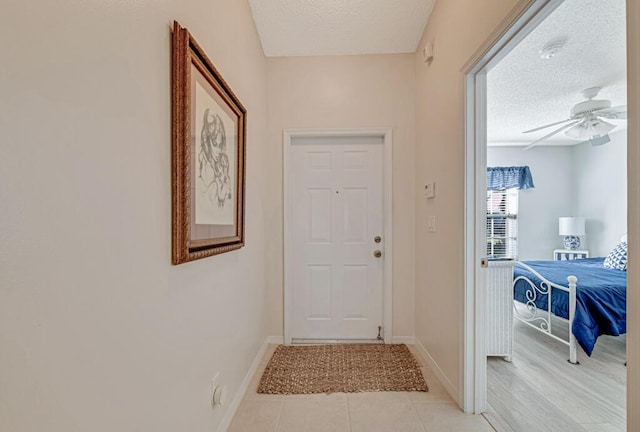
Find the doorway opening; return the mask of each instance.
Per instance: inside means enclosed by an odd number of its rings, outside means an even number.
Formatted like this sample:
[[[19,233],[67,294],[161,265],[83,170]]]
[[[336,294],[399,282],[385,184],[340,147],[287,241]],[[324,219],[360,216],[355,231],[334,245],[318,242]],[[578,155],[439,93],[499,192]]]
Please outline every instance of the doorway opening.
[[[464,411],[494,414],[500,404],[504,415],[493,416],[507,430],[544,430],[544,424],[531,419],[543,411],[549,414],[545,421],[566,424],[567,428],[595,423],[623,431],[625,423],[625,336],[601,336],[593,353],[575,327],[581,311],[571,310],[571,284],[564,275],[566,316],[560,310],[555,295],[534,290],[510,306],[519,291],[511,273],[506,277],[508,302],[503,323],[505,333],[516,331],[511,345],[505,343],[499,354],[513,363],[492,359],[487,374],[487,356],[496,336],[488,327],[496,312],[489,297],[498,279],[480,263],[491,251],[519,261],[551,262],[570,259],[600,260],[600,268],[626,235],[626,37],[624,1],[603,3],[566,1],[530,1],[505,21],[501,35],[490,41],[466,68],[467,128],[466,169],[466,247]],[[533,174],[531,185],[488,180],[487,168],[496,170],[525,169]],[[517,320],[512,328],[511,314],[543,312],[552,311],[543,327],[552,327],[539,333]],[[582,247],[562,244],[563,222],[571,218],[573,235],[582,237]],[[606,25],[611,40],[588,44],[599,33],[589,22]],[[626,299],[618,312],[625,322],[600,333],[614,334],[626,332]],[[618,179],[604,194],[582,193],[582,188],[604,185],[610,179]],[[590,276],[578,276],[577,297],[589,290]],[[495,200],[514,193],[518,204],[514,206]],[[598,58],[600,46],[607,51],[599,61],[582,62],[590,53]],[[501,389],[521,394],[522,399],[500,397]],[[530,411],[531,418],[515,418],[508,413]],[[557,306],[540,305],[542,296],[557,302]],[[578,134],[587,122],[596,130]],[[518,311],[518,303],[524,303],[524,311]],[[571,350],[559,341],[566,339]],[[576,362],[575,350],[579,367],[565,361]],[[568,65],[579,69],[567,72]],[[623,284],[626,298],[626,273]],[[557,283],[546,273],[543,277]]]

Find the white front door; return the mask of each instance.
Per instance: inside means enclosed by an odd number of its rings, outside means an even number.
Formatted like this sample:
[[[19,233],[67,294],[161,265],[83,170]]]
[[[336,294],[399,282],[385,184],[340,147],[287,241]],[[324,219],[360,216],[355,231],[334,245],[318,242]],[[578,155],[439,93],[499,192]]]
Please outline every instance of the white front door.
[[[324,138],[301,138],[292,140],[291,165],[291,251],[290,249],[293,316],[291,334],[293,339],[375,339],[382,325],[383,309],[383,262],[384,258],[383,207],[383,154],[384,146],[382,137],[328,137]]]

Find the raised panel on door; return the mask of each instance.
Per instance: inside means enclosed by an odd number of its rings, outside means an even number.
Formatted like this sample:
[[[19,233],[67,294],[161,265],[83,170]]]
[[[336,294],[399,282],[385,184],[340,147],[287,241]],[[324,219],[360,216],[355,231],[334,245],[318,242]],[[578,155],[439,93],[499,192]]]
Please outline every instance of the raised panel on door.
[[[313,244],[321,243],[328,244],[332,242],[332,209],[331,196],[332,190],[329,188],[307,188],[310,209],[308,213],[308,232],[309,234],[308,243]]]
[[[332,290],[333,286],[332,277],[332,265],[308,265],[307,268],[306,292],[307,307],[305,313],[306,319],[315,320],[330,320],[332,317]]]
[[[342,196],[344,203],[343,209],[344,213],[344,224],[343,228],[344,236],[344,243],[350,243],[364,244],[367,242],[368,220],[367,216],[368,212],[368,189],[365,187],[347,187],[343,189]]]
[[[367,265],[352,264],[343,266],[343,319],[348,320],[365,320],[369,319],[368,303],[362,302],[362,298],[366,298],[368,295],[367,281],[368,277],[368,270]]]

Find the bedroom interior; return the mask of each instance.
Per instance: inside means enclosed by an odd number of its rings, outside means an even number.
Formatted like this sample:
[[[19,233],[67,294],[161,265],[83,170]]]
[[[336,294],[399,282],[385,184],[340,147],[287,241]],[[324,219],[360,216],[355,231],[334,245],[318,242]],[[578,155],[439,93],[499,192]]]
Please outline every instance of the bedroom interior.
[[[505,206],[487,220],[489,246],[503,242],[502,256],[528,262],[509,268],[508,281],[513,280],[514,300],[507,317],[514,320],[510,343],[488,359],[488,418],[504,430],[553,430],[560,425],[563,430],[626,430],[626,284],[627,206],[625,2],[605,2],[566,0],[487,75],[488,125],[487,167],[529,167],[535,186],[506,185],[515,196],[515,211],[507,211]],[[514,200],[492,185],[489,180],[488,216],[496,196],[505,196],[507,205]],[[494,222],[501,213],[513,217],[505,220],[497,229]],[[490,283],[500,283],[498,278],[490,276]],[[577,275],[577,282],[566,278],[570,275]],[[623,262],[613,262],[623,254]]]

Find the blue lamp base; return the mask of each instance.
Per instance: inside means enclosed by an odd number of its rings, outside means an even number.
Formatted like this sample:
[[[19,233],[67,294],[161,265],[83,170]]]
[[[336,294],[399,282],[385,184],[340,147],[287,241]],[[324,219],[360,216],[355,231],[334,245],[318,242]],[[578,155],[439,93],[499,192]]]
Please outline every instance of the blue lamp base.
[[[577,236],[565,236],[563,241],[564,243],[565,248],[569,250],[577,250],[580,246],[580,238]]]

